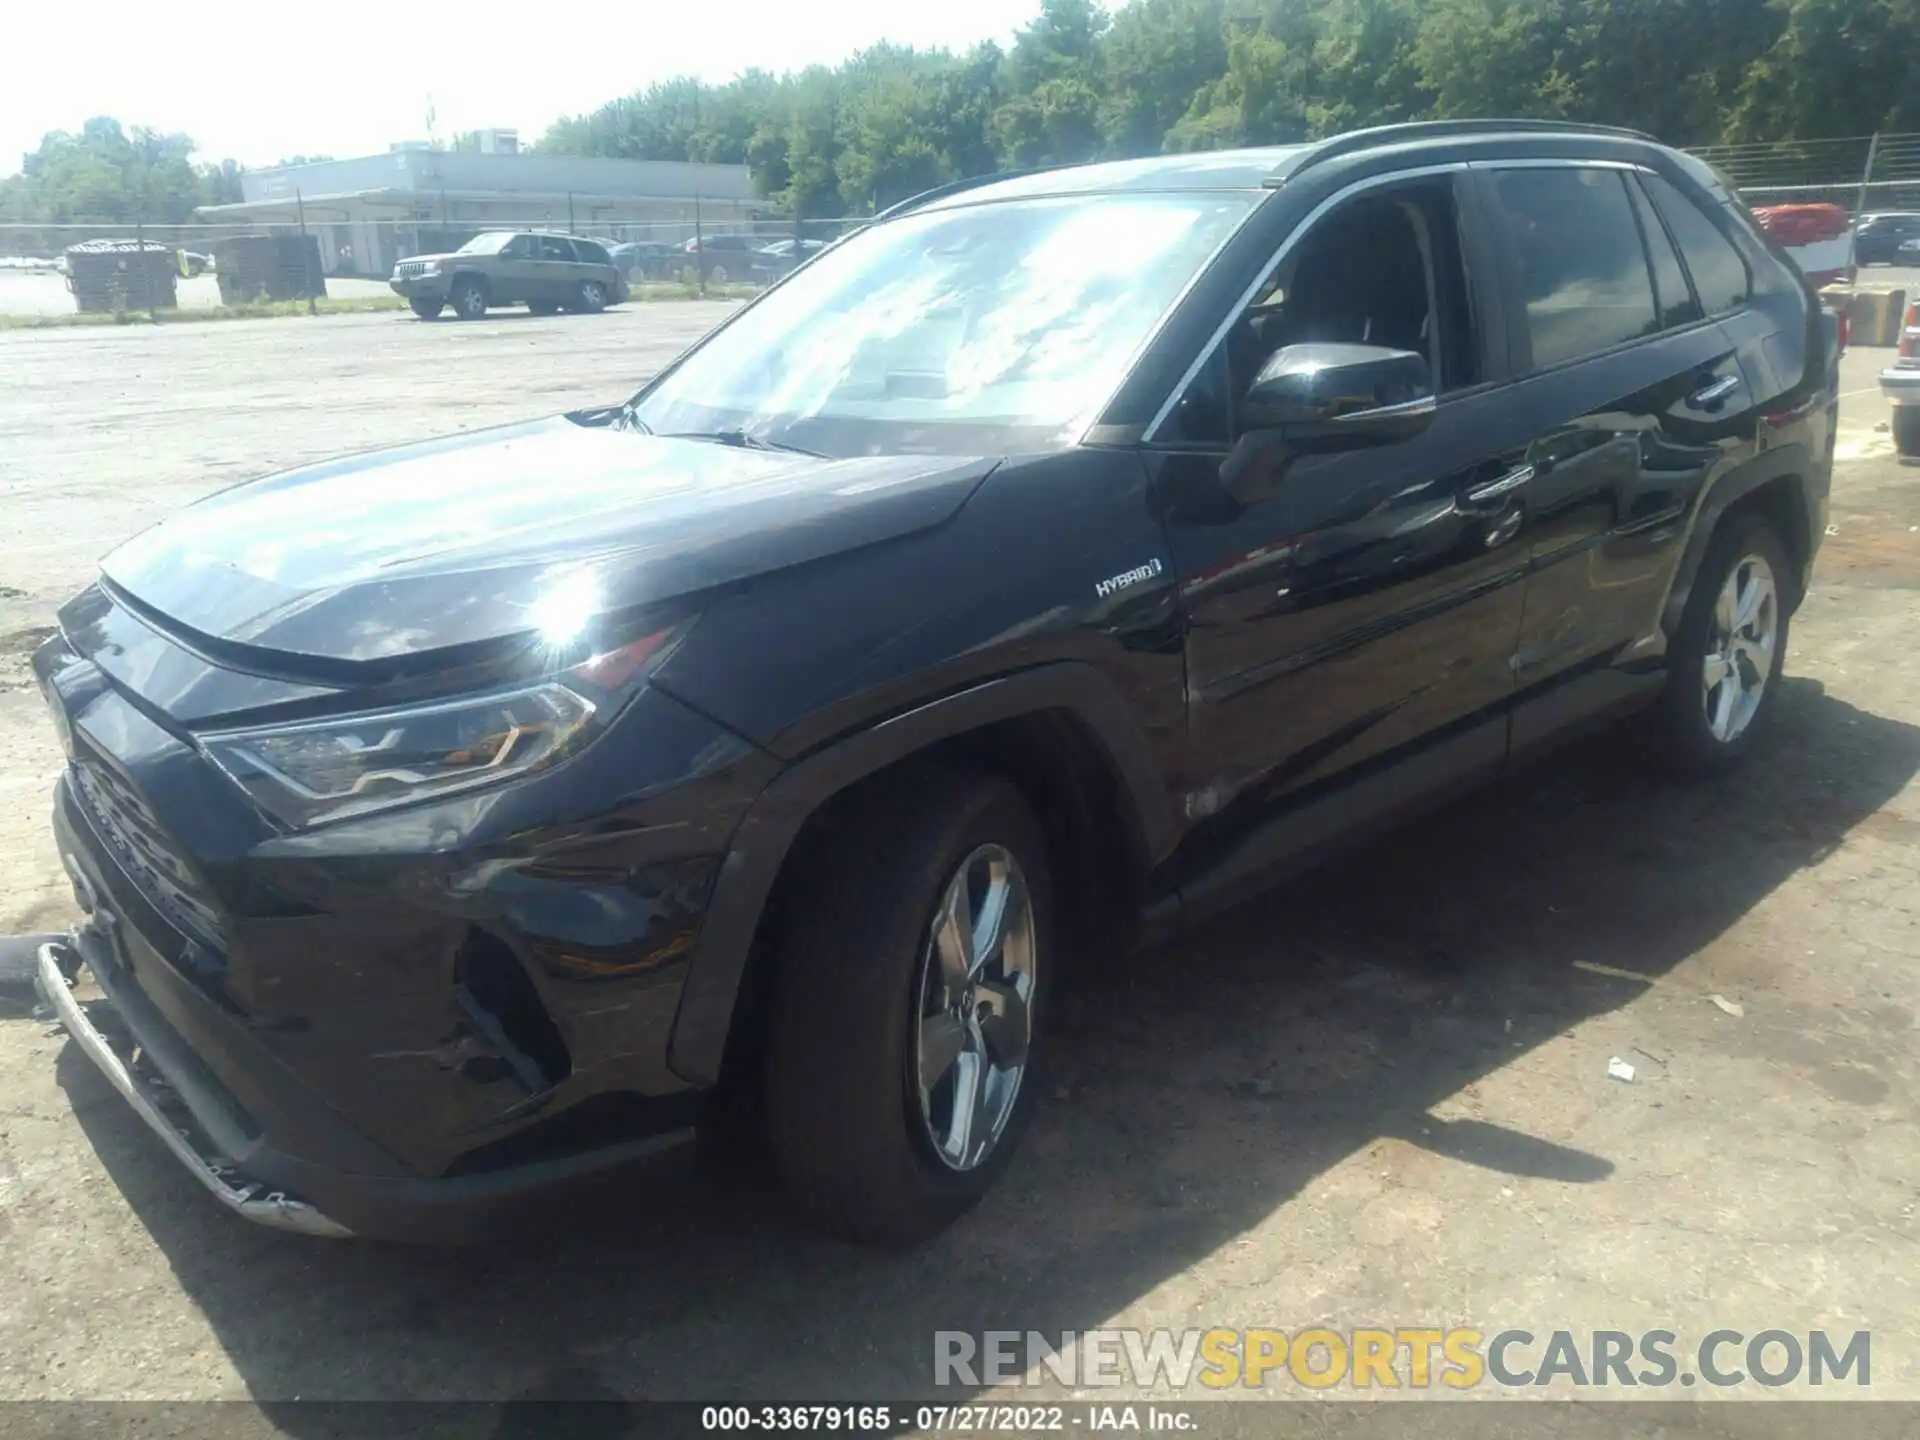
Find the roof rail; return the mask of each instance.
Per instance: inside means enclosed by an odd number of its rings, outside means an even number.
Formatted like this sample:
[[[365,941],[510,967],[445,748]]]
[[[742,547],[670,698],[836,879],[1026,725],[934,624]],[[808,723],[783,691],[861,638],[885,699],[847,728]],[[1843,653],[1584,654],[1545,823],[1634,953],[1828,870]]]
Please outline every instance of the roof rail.
[[[1655,137],[1633,129],[1575,122],[1515,119],[1458,119],[1414,122],[1373,127],[1343,134],[1309,145],[1306,152],[1264,181],[1266,187],[1277,187],[1315,165],[1348,154],[1386,144],[1478,134],[1572,134],[1640,140],[1655,143]]]
[[[867,223],[877,223],[908,213],[940,199],[998,182],[1040,173],[1057,167],[1035,167],[1027,169],[1004,171],[954,180],[918,193],[875,214]]]

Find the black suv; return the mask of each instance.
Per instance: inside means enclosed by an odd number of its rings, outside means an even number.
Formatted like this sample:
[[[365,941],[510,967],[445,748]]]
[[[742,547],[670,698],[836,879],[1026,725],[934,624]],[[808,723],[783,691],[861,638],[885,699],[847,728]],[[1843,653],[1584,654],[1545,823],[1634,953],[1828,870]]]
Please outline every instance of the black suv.
[[[744,308],[621,405],[307,467],[213,495],[111,553],[35,661],[70,757],[53,819],[87,922],[40,953],[39,982],[67,1028],[208,1188],[244,1215],[297,1230],[444,1239],[484,1227],[498,1209],[695,1134],[761,1134],[794,1196],[841,1234],[895,1242],[928,1235],[960,1214],[1007,1164],[1031,1104],[1058,975],[1207,915],[1343,842],[1496,774],[1583,726],[1638,709],[1652,745],[1682,771],[1718,772],[1751,750],[1775,700],[1789,626],[1825,526],[1836,396],[1825,328],[1809,290],[1704,164],[1627,132],[1502,122],[1400,126],[1304,146],[1121,162],[950,188],[889,211]]]

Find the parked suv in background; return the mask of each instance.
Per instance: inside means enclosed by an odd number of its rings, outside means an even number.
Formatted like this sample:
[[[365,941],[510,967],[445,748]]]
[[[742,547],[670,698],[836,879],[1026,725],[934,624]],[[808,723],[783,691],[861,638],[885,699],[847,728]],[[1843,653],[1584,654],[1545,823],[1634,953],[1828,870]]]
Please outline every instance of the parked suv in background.
[[[535,314],[552,314],[564,309],[593,314],[628,297],[627,277],[598,241],[556,233],[502,231],[481,233],[450,254],[407,257],[396,264],[390,288],[407,299],[416,316],[431,320],[449,305],[460,319],[479,319],[489,307],[523,303]]]
[[[1635,712],[1650,751],[1683,774],[1724,772],[1754,751],[1776,702],[1789,628],[1825,529],[1836,401],[1825,321],[1808,289],[1704,163],[1628,132],[1526,122],[1445,122],[1378,129],[1305,146],[1126,161],[947,188],[887,212],[736,313],[623,404],[314,465],[217,493],[112,552],[34,661],[68,754],[53,826],[89,921],[40,953],[39,985],[66,1028],[214,1194],[248,1217],[304,1231],[453,1239],[513,1199],[570,1183],[695,1133],[760,1135],[804,1210],[840,1234],[898,1243],[937,1232],[1001,1174],[1035,1101],[1056,984],[1070,967],[1095,985],[1118,946],[1167,936],[1371,831],[1522,763],[1582,728]],[[86,968],[119,1018],[99,1024],[72,987]]]
[[[1858,265],[1913,263],[1914,253],[1901,254],[1903,242],[1920,242],[1920,213],[1894,212],[1882,212],[1861,216],[1854,239],[1854,258]]]
[[[764,237],[742,234],[712,234],[687,240],[682,247],[688,268],[698,266],[708,281],[718,284],[751,279],[769,269],[758,250],[765,242]]]
[[[609,256],[630,282],[634,280],[668,280],[677,278],[683,253],[679,245],[661,241],[634,241],[612,244],[607,247]]]

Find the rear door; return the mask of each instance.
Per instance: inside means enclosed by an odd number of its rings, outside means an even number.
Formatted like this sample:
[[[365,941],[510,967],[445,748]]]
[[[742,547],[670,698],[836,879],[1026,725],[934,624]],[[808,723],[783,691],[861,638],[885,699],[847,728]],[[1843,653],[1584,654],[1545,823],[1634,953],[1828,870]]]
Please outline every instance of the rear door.
[[[1512,739],[1516,752],[1571,722],[1634,699],[1654,673],[1662,650],[1660,614],[1685,535],[1685,516],[1714,473],[1751,450],[1755,406],[1731,336],[1707,313],[1633,167],[1609,162],[1528,163],[1479,164],[1474,171],[1501,260],[1510,353],[1520,381],[1514,392],[1533,432],[1526,456],[1529,552],[1520,643],[1514,658],[1517,703]]]
[[[555,304],[562,304],[572,299],[584,274],[573,246],[566,237],[554,235],[539,235],[534,237],[536,248],[534,290],[525,298]]]

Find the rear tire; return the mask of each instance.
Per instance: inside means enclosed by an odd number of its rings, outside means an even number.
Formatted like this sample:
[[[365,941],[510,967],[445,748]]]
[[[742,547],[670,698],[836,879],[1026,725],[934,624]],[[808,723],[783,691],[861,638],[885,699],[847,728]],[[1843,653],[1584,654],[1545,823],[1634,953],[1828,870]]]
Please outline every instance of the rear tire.
[[[605,309],[607,304],[607,287],[600,281],[582,281],[578,287],[574,307],[582,313],[592,314],[599,313]]]
[[[485,285],[469,277],[456,282],[450,290],[449,301],[457,317],[463,320],[476,320],[484,317],[488,306],[488,297]]]
[[[1035,1060],[1052,957],[1052,896],[1044,833],[1019,791],[1002,778],[979,772],[930,771],[849,808],[806,858],[791,894],[800,898],[777,962],[768,1035],[765,1108],[775,1162],[790,1192],[823,1227],[848,1239],[885,1244],[908,1244],[937,1234],[975,1203],[1004,1171],[1033,1105]]]
[[[1891,427],[1896,450],[1901,456],[1920,459],[1920,406],[1911,405],[1893,407]]]
[[[1789,598],[1797,580],[1778,535],[1763,517],[1751,513],[1732,516],[1711,539],[1668,655],[1669,673],[1665,689],[1650,716],[1649,736],[1658,759],[1669,769],[1691,777],[1725,773],[1742,762],[1761,733],[1777,699],[1790,625]]]
[[[423,320],[431,320],[437,318],[444,307],[444,302],[436,298],[415,298],[409,300],[409,307],[416,316]]]

